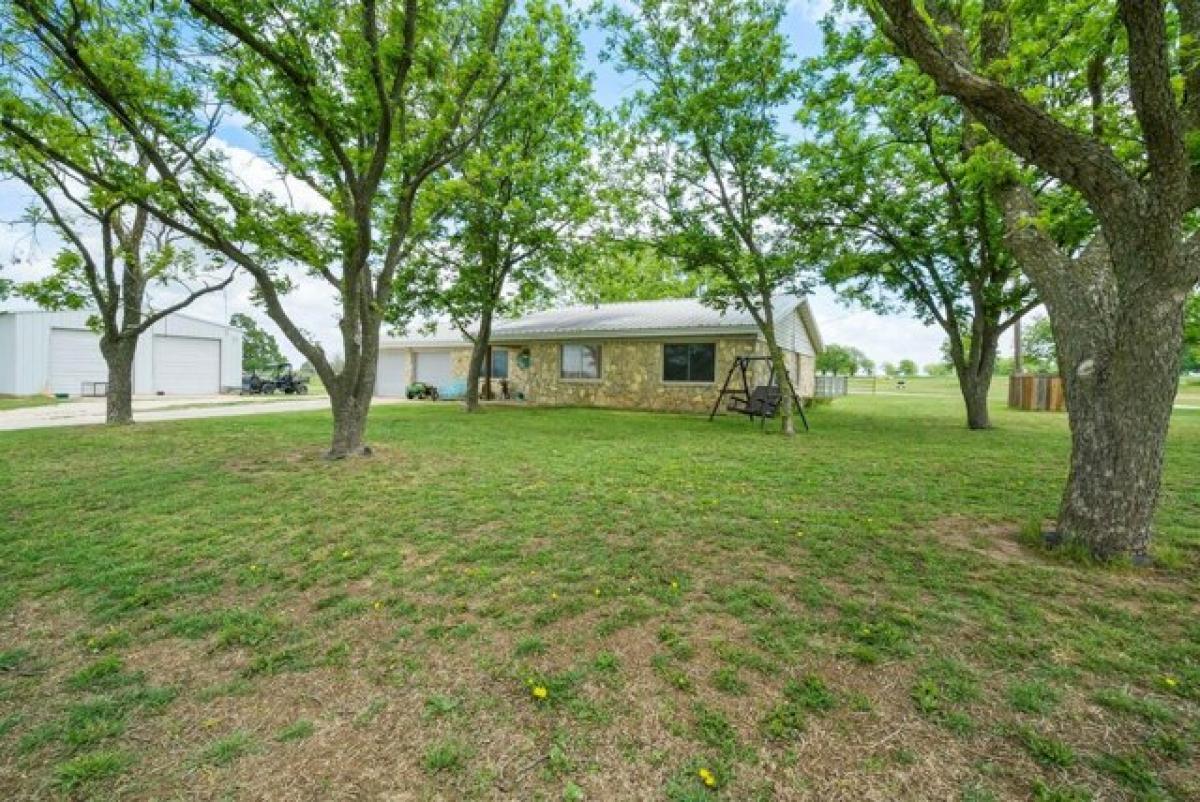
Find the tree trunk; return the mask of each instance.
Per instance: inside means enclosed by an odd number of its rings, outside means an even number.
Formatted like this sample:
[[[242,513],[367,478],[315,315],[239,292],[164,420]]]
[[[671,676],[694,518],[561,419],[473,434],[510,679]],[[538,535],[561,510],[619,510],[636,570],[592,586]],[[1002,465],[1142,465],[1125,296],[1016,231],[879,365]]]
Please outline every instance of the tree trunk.
[[[483,372],[483,365],[489,347],[480,335],[474,344],[469,362],[466,393],[464,399],[464,410],[469,413],[477,411],[479,407],[479,382]]]
[[[370,395],[364,401],[357,393],[335,392],[330,390],[330,398],[334,424],[331,447],[326,457],[330,459],[342,459],[352,456],[371,454],[371,449],[363,443],[370,404]]]
[[[1161,480],[1165,442],[1178,384],[1179,351],[1174,333],[1182,330],[1184,301],[1144,286],[1138,295],[1114,306],[1106,317],[1087,316],[1087,306],[1066,305],[1050,312],[1058,348],[1072,438],[1070,470],[1058,517],[1058,537],[1062,542],[1078,542],[1101,560],[1127,555],[1140,562],[1147,557]]]
[[[101,336],[101,351],[106,363],[108,380],[106,398],[106,422],[110,424],[125,425],[133,422],[132,407],[133,375],[133,365],[137,344],[137,337],[117,338]]]
[[[968,428],[972,430],[983,430],[991,428],[988,395],[992,378],[990,374],[985,377],[980,377],[969,375],[960,379],[960,387],[966,406]]]
[[[957,327],[946,327],[951,359],[966,409],[968,428],[972,430],[991,429],[988,394],[993,377],[996,357],[999,345],[999,336],[993,323],[986,322],[980,317],[983,313],[976,308],[974,319],[981,322],[972,332],[970,352],[965,351],[962,347],[962,339]]]
[[[780,414],[783,434],[793,437],[796,433],[794,419],[794,412],[792,398],[792,386],[782,349],[775,343],[773,330],[768,345],[781,394],[780,405]]]
[[[479,406],[479,383],[483,368],[490,346],[490,334],[492,318],[492,313],[490,309],[485,309],[481,317],[479,330],[476,335],[469,364],[468,370],[466,394],[464,400],[464,408],[467,413],[478,411]]]
[[[960,388],[966,407],[968,428],[972,430],[983,430],[991,428],[988,396],[993,378],[999,338],[993,327],[987,326],[982,334],[977,334],[972,340],[972,347],[969,355],[964,355],[960,348],[956,355],[952,347],[952,355]]]
[[[344,370],[327,389],[329,393],[334,425],[331,447],[326,457],[330,459],[341,459],[353,456],[369,456],[373,452],[364,442],[367,421],[373,395],[378,363],[379,322],[376,318],[364,326],[358,354],[354,361],[357,367],[351,372],[351,360],[347,358]]]

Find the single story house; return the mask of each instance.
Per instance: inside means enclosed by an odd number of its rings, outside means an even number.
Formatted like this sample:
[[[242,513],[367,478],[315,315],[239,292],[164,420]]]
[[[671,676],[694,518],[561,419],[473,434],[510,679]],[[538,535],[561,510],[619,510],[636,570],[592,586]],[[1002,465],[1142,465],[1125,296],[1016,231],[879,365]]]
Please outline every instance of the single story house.
[[[736,355],[767,355],[766,345],[749,313],[732,310],[720,312],[692,298],[576,306],[549,310],[497,322],[493,328],[491,362],[494,387],[504,379],[512,396],[541,405],[582,405],[676,411],[707,411],[713,404]],[[381,342],[376,391],[381,396],[401,396],[413,381],[437,386],[445,394],[464,390],[471,348],[464,335],[441,323],[435,332],[419,336],[387,337]],[[822,349],[821,337],[808,303],[800,297],[782,296],[774,304],[777,336],[799,395],[807,399],[814,395],[816,354]],[[761,362],[754,383],[766,382],[766,367]]]
[[[107,368],[99,348],[99,336],[88,327],[89,311],[21,311],[0,313],[0,395],[81,394],[87,384],[107,381]],[[238,329],[176,312],[156,322],[141,336],[134,361],[133,384],[135,394],[202,395],[219,393],[224,389],[241,387],[242,334]]]

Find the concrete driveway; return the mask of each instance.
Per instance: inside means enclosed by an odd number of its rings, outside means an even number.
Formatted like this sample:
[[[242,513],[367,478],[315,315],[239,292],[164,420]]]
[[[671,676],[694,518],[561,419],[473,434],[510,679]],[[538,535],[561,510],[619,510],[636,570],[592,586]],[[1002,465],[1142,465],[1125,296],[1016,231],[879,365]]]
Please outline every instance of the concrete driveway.
[[[298,397],[294,396],[136,396],[133,401],[134,420],[138,422],[147,422],[319,410],[330,408],[327,396]],[[105,420],[105,399],[84,398],[47,405],[0,411],[0,431],[69,426],[103,424]],[[394,403],[403,399],[374,399],[373,404]]]

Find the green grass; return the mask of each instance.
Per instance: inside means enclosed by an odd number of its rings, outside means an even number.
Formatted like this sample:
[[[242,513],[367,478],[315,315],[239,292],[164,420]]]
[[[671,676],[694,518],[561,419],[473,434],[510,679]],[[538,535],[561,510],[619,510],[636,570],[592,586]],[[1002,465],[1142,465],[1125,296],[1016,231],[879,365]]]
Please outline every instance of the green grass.
[[[288,791],[318,799],[341,787],[369,796],[452,798],[751,800],[853,797],[959,799],[1188,799],[1200,797],[1200,621],[1200,411],[1180,410],[1173,421],[1152,570],[1090,566],[1023,542],[1058,505],[1068,448],[1065,416],[994,409],[995,430],[967,432],[958,399],[931,386],[927,393],[855,395],[812,411],[813,432],[790,441],[738,420],[574,409],[490,408],[468,417],[451,404],[385,406],[372,413],[370,459],[324,462],[329,415],[310,413],[0,434],[0,789],[13,798],[46,795],[264,798]]]
[[[44,396],[6,396],[0,395],[0,411],[2,411],[32,407],[50,405],[60,403],[60,400],[52,397]]]
[[[244,732],[235,732],[211,742],[203,751],[200,756],[201,762],[217,766],[227,766],[243,756],[249,754],[257,748],[257,742],[251,734]]]
[[[956,379],[953,375],[936,377],[921,376],[904,379],[881,377],[851,377],[848,388],[851,394],[858,395],[878,394],[938,397],[958,399],[962,396]],[[1186,377],[1180,380],[1176,403],[1185,406],[1200,405],[1200,378]],[[996,376],[989,389],[989,398],[993,404],[1000,405],[1006,404],[1009,376]]]

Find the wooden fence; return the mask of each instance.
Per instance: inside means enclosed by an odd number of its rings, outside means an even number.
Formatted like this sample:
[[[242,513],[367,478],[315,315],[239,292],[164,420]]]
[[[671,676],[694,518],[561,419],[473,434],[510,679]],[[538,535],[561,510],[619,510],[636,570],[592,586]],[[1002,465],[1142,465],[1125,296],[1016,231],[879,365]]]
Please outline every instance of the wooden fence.
[[[1062,380],[1059,376],[1049,375],[1022,374],[1009,377],[1008,407],[1025,410],[1062,411],[1066,408]]]

